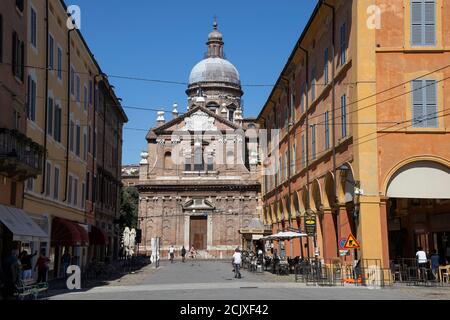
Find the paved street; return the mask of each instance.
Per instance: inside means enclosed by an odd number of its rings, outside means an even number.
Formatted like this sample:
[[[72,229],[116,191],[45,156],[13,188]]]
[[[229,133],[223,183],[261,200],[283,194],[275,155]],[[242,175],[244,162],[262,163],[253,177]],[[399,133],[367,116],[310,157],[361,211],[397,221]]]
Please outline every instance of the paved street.
[[[376,289],[347,287],[319,288],[293,282],[293,276],[276,276],[268,273],[258,274],[242,271],[243,278],[239,280],[233,278],[231,263],[223,262],[199,261],[183,263],[177,261],[173,264],[163,262],[157,271],[149,266],[134,274],[127,275],[117,280],[109,282],[103,286],[79,292],[66,292],[57,294],[50,292],[50,300],[156,300],[160,299],[169,300],[287,300],[312,300],[316,299],[345,300],[379,300],[383,299],[392,300],[450,299],[450,288],[432,288],[398,287],[383,289]]]

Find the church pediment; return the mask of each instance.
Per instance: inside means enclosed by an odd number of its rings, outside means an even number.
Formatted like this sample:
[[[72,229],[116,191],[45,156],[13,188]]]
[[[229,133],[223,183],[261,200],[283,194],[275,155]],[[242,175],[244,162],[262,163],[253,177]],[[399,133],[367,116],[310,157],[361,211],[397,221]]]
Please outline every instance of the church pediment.
[[[183,115],[179,117],[174,119],[167,123],[159,127],[154,130],[156,134],[160,134],[164,132],[187,131],[219,131],[231,129],[234,130],[240,128],[237,125],[221,117],[207,109],[199,106],[197,106],[190,111]]]
[[[185,123],[185,126],[180,130],[185,131],[216,131],[219,129],[215,126],[216,118],[212,117],[203,111],[202,110],[198,110],[193,114],[191,116],[184,119]]]

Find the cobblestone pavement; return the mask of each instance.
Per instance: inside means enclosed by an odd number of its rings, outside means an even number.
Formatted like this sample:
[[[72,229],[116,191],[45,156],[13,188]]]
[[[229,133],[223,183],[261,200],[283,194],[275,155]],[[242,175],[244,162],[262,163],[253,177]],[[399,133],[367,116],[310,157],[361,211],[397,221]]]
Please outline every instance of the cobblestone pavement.
[[[295,283],[294,276],[278,276],[266,272],[261,274],[242,271],[243,279],[234,279],[231,263],[216,261],[188,261],[184,263],[177,261],[173,264],[162,262],[160,268],[156,270],[151,264],[135,273],[127,275],[98,287],[84,291],[76,292],[65,292],[52,295],[49,299],[64,300],[120,300],[124,299],[147,300],[163,299],[172,300],[259,300],[276,299],[309,300],[313,299],[342,300],[354,299],[359,300],[397,300],[450,299],[450,288],[438,287],[432,288],[396,286],[382,289],[373,289],[362,287],[334,287],[330,288],[307,286],[302,283]]]

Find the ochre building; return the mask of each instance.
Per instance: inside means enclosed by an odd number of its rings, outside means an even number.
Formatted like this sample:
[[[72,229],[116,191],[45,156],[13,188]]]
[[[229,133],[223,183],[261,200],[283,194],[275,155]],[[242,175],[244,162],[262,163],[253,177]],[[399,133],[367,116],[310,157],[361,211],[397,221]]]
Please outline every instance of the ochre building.
[[[328,0],[319,1],[258,118],[260,128],[281,129],[279,156],[271,160],[277,165],[277,174],[263,177],[262,199],[265,222],[272,225],[273,231],[291,228],[305,230],[304,221],[305,214],[317,218],[316,235],[276,245],[289,256],[317,257],[329,261],[340,256],[338,242],[352,233],[360,243],[361,249],[350,251],[343,260],[372,259],[373,263],[388,267],[390,261],[398,257],[414,259],[416,250],[422,246],[429,254],[437,249],[443,263],[450,255],[450,147],[449,117],[450,95],[448,79],[450,75],[450,0],[373,0]]]

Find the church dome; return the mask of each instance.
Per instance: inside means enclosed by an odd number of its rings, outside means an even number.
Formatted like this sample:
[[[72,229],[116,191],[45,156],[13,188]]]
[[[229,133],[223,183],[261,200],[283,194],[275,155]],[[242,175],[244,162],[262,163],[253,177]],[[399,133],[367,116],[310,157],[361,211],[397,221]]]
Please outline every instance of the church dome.
[[[222,58],[218,57],[210,57],[199,62],[192,70],[189,79],[189,85],[197,83],[210,82],[222,82],[240,85],[240,76],[238,71],[235,66],[228,61]]]

